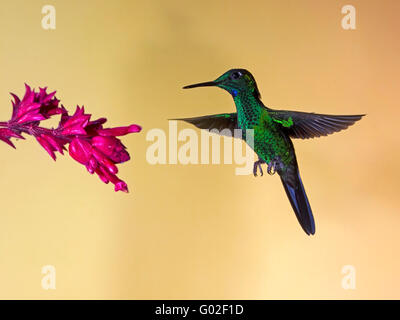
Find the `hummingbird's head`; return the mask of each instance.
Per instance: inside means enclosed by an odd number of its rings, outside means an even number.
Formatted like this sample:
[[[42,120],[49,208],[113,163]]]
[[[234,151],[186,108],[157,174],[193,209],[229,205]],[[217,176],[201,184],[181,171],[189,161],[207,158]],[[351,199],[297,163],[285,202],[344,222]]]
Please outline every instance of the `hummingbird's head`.
[[[260,93],[257,86],[256,82],[254,78],[250,72],[244,69],[231,69],[213,81],[206,82],[190,85],[183,87],[185,89],[199,87],[210,86],[214,86],[219,87],[229,92],[234,98],[241,92],[249,92],[253,94],[256,98],[260,99]]]

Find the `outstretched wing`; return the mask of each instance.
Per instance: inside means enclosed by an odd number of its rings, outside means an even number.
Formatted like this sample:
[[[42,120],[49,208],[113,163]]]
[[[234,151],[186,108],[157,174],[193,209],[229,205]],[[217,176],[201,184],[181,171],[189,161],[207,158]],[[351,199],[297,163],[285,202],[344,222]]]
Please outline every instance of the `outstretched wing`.
[[[293,138],[298,138],[305,139],[324,136],[343,130],[354,124],[357,121],[361,119],[364,115],[332,115],[309,113],[292,111],[276,110],[267,110],[275,122],[280,123],[289,136]]]
[[[231,136],[234,137],[234,129],[238,129],[237,120],[237,113],[224,113],[222,114],[210,115],[197,117],[189,118],[169,119],[172,120],[179,120],[187,122],[192,124],[201,129],[212,130],[212,132],[227,136]],[[229,130],[223,130],[227,128]]]

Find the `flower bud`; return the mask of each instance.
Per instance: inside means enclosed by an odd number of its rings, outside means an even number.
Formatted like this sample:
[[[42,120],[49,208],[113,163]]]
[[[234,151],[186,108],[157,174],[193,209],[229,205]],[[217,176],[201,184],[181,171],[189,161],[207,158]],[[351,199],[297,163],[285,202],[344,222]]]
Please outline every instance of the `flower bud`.
[[[88,164],[92,154],[92,148],[90,144],[90,143],[85,140],[78,138],[74,138],[69,145],[69,153],[73,159],[82,164]]]

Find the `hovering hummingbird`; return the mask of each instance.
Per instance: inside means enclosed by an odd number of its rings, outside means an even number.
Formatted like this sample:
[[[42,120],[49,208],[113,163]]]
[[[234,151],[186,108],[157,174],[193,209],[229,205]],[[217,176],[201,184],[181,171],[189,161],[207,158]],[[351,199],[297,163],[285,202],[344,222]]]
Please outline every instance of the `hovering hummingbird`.
[[[199,128],[211,130],[216,128],[219,132],[224,129],[229,129],[234,137],[234,129],[242,129],[242,138],[245,139],[245,133],[247,129],[252,129],[254,142],[253,149],[258,156],[258,160],[254,163],[253,174],[257,176],[258,169],[263,176],[262,164],[267,164],[267,172],[271,174],[278,173],[296,216],[303,230],[309,235],[315,234],[315,224],[313,214],[300,176],[294,148],[291,138],[305,139],[323,136],[340,131],[360,120],[364,115],[330,115],[291,111],[270,109],[263,104],[255,79],[250,72],[244,69],[231,69],[213,81],[206,82],[185,86],[184,89],[199,87],[213,86],[221,88],[229,92],[234,100],[237,112],[178,119],[192,124]]]

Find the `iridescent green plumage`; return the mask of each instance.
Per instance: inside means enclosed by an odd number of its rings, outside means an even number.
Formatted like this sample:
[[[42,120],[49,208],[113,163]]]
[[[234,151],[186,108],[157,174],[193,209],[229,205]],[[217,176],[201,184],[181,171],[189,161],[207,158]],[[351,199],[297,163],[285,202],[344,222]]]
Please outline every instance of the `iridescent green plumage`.
[[[268,166],[268,173],[278,172],[297,218],[303,229],[308,234],[315,234],[315,228],[314,219],[300,176],[295,153],[291,138],[299,138],[306,139],[330,134],[344,129],[361,119],[362,115],[328,115],[271,109],[264,106],[260,99],[260,94],[255,79],[246,69],[232,69],[225,73],[214,81],[191,85],[183,88],[191,88],[205,86],[217,86],[231,93],[236,106],[237,112],[191,118],[177,119],[186,121],[193,124],[202,129],[216,130],[230,129],[234,137],[233,129],[242,129],[242,138],[246,139],[245,132],[252,132],[254,140],[252,147],[260,159],[254,164],[254,175],[257,175],[258,167],[263,175],[261,164],[265,162]]]

